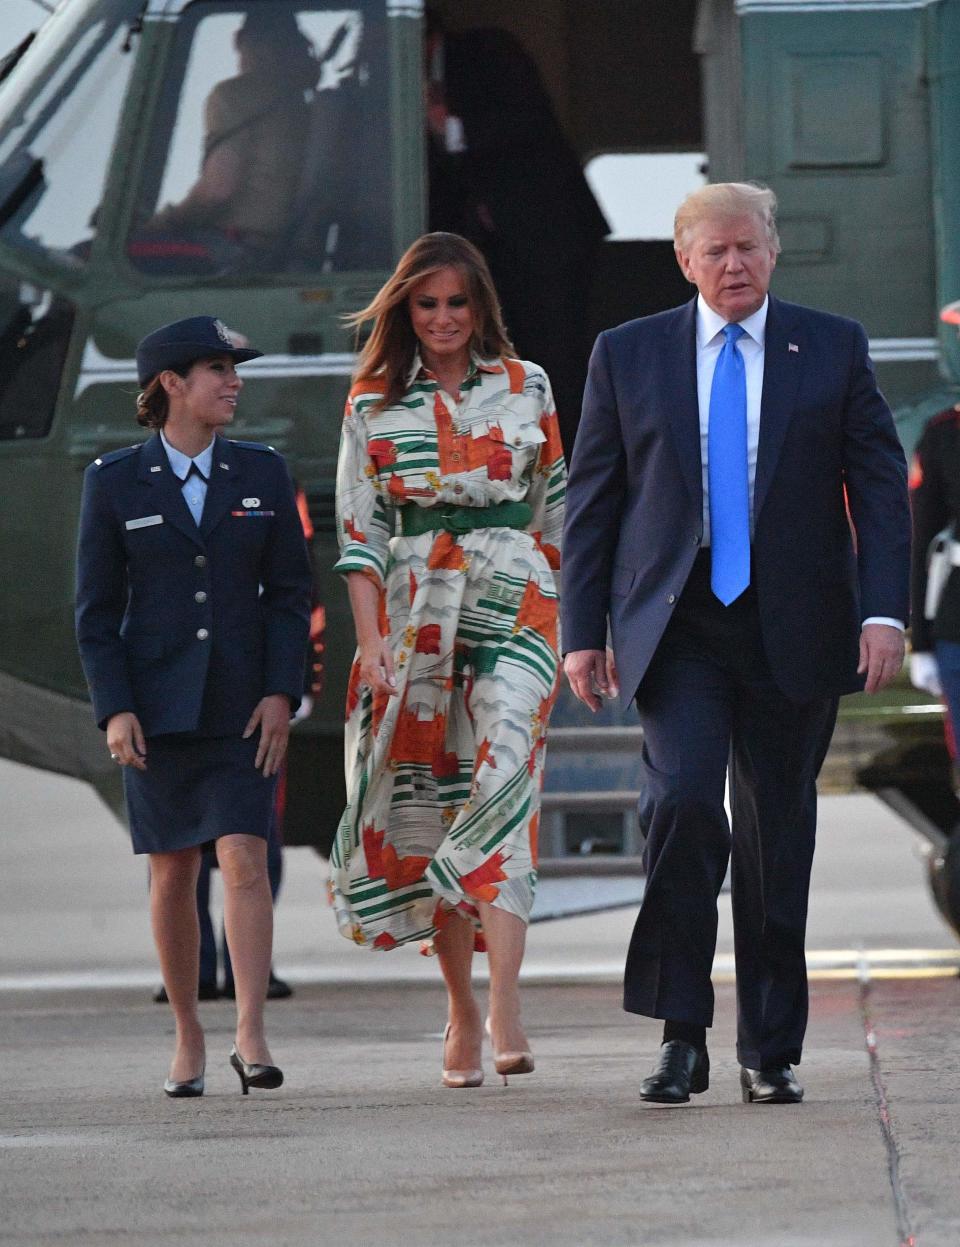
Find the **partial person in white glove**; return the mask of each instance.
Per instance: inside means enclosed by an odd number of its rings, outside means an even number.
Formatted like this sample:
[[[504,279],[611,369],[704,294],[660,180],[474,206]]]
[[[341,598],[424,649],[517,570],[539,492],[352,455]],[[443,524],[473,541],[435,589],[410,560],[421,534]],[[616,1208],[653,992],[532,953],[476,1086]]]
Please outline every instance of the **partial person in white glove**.
[[[942,697],[943,693],[936,656],[932,651],[911,653],[909,663],[910,680],[914,687],[937,697]]]

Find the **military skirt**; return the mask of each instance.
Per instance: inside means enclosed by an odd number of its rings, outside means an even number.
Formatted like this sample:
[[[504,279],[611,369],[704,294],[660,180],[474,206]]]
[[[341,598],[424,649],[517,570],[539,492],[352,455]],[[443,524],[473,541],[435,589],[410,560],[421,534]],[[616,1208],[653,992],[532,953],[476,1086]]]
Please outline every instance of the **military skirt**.
[[[268,839],[274,815],[277,776],[267,778],[254,766],[260,733],[245,740],[240,737],[205,737],[186,733],[158,736],[147,739],[146,771],[124,766],[123,782],[134,854],[171,852],[210,844],[225,835],[242,834]]]

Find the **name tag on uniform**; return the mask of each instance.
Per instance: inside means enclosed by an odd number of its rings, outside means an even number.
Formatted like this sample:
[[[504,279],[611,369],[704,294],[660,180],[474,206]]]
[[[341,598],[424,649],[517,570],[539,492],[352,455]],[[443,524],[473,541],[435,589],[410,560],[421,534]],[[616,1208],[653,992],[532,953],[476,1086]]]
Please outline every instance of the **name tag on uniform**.
[[[133,530],[161,524],[165,521],[162,515],[160,514],[128,520],[124,523],[127,530]]]

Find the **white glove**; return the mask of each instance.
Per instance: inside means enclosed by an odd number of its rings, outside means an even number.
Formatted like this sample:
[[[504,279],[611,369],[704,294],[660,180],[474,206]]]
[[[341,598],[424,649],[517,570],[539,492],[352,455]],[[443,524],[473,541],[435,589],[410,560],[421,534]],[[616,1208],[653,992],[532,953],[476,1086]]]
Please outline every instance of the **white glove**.
[[[943,691],[935,655],[931,652],[911,653],[910,660],[910,681],[918,689],[927,692],[936,697],[941,697]]]

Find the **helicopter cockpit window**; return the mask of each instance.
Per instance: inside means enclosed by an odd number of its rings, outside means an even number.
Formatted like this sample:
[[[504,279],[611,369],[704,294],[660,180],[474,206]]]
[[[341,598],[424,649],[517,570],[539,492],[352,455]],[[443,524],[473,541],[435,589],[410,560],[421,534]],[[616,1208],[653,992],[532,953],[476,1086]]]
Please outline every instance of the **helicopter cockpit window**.
[[[360,270],[388,266],[391,249],[388,74],[383,6],[367,3],[351,8],[286,3],[224,4],[204,0],[187,8],[177,30],[177,43],[153,123],[152,135],[127,252],[134,266],[155,276],[239,274]]]
[[[123,48],[128,35],[130,4],[125,0],[99,0],[91,5],[63,5],[41,28],[12,75],[0,87],[0,241],[21,250],[36,250],[75,267],[86,261],[97,228],[100,205],[133,56]]]
[[[0,441],[41,438],[50,430],[74,318],[74,308],[67,300],[46,289],[0,274]]]

